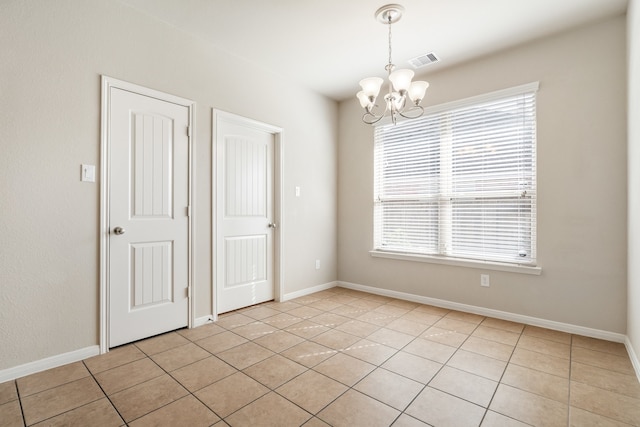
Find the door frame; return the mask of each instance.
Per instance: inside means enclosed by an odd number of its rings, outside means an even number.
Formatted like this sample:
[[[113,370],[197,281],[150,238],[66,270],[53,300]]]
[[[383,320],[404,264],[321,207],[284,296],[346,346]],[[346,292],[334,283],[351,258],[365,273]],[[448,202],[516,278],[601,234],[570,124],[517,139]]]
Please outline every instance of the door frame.
[[[221,212],[217,212],[218,170],[216,161],[218,154],[217,125],[220,117],[236,124],[264,131],[273,135],[274,142],[273,153],[273,196],[274,222],[278,225],[273,231],[273,275],[274,297],[276,301],[282,301],[283,293],[283,243],[282,239],[284,226],[282,205],[283,199],[283,172],[284,132],[283,128],[217,109],[213,109],[212,114],[212,214],[212,240],[211,245],[212,279],[212,320],[216,322],[218,317],[217,300],[217,259],[216,245],[220,232],[217,225],[218,216]]]
[[[99,233],[100,255],[100,292],[99,296],[100,314],[99,334],[100,338],[100,353],[103,354],[109,351],[109,279],[110,220],[109,216],[110,208],[109,192],[110,188],[110,168],[111,140],[110,129],[111,119],[109,113],[111,105],[111,87],[187,107],[189,116],[188,147],[188,238],[187,246],[188,256],[187,260],[188,278],[188,328],[194,327],[194,306],[193,265],[195,245],[193,240],[194,210],[193,190],[194,181],[193,148],[195,144],[195,102],[190,100],[103,75],[101,75],[101,133],[100,188],[100,229]]]

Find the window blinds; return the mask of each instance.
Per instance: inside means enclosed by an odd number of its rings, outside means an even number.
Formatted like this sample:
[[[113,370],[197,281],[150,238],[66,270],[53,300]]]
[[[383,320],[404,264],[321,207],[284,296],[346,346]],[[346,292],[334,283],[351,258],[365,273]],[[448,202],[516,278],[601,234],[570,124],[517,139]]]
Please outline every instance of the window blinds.
[[[536,217],[536,83],[434,108],[422,118],[391,125],[378,125],[374,134],[374,250],[520,264],[535,265]]]

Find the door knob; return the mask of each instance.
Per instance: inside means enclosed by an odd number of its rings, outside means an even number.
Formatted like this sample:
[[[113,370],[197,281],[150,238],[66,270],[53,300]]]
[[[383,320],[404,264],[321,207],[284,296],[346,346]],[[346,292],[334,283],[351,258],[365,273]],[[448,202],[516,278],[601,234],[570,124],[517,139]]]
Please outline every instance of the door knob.
[[[275,229],[277,227],[276,223],[270,223],[269,222],[268,227],[271,228]]]
[[[115,235],[121,235],[125,233],[125,229],[121,227],[115,227],[113,231]]]

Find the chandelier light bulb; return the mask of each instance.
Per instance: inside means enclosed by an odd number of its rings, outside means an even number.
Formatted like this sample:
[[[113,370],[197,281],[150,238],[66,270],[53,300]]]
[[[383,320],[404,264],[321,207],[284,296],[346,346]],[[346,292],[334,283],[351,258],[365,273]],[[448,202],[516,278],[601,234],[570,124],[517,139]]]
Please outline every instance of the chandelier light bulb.
[[[363,91],[359,91],[356,95],[360,102],[361,107],[364,108],[372,107],[374,105],[373,104]]]
[[[371,78],[366,78],[360,81],[360,85],[365,95],[370,98],[373,97],[374,101],[378,95],[380,91],[381,87],[383,83],[383,79],[378,77],[369,77]]]
[[[425,81],[416,81],[412,82],[408,90],[408,95],[412,102],[413,101],[415,105],[418,105],[424,98],[426,91],[429,86],[429,83]]]
[[[411,84],[411,80],[414,75],[414,71],[407,69],[401,69],[394,71],[389,75],[389,79],[392,83],[395,90],[399,92],[406,91],[408,90]]]

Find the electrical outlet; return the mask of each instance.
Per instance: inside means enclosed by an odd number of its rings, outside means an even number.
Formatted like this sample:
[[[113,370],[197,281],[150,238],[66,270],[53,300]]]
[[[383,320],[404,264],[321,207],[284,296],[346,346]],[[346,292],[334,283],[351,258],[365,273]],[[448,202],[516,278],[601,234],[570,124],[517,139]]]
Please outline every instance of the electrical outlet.
[[[481,286],[484,287],[489,287],[490,285],[490,276],[487,274],[481,274],[480,283]]]
[[[318,271],[320,268],[320,260],[316,260],[315,263],[315,267]]]

